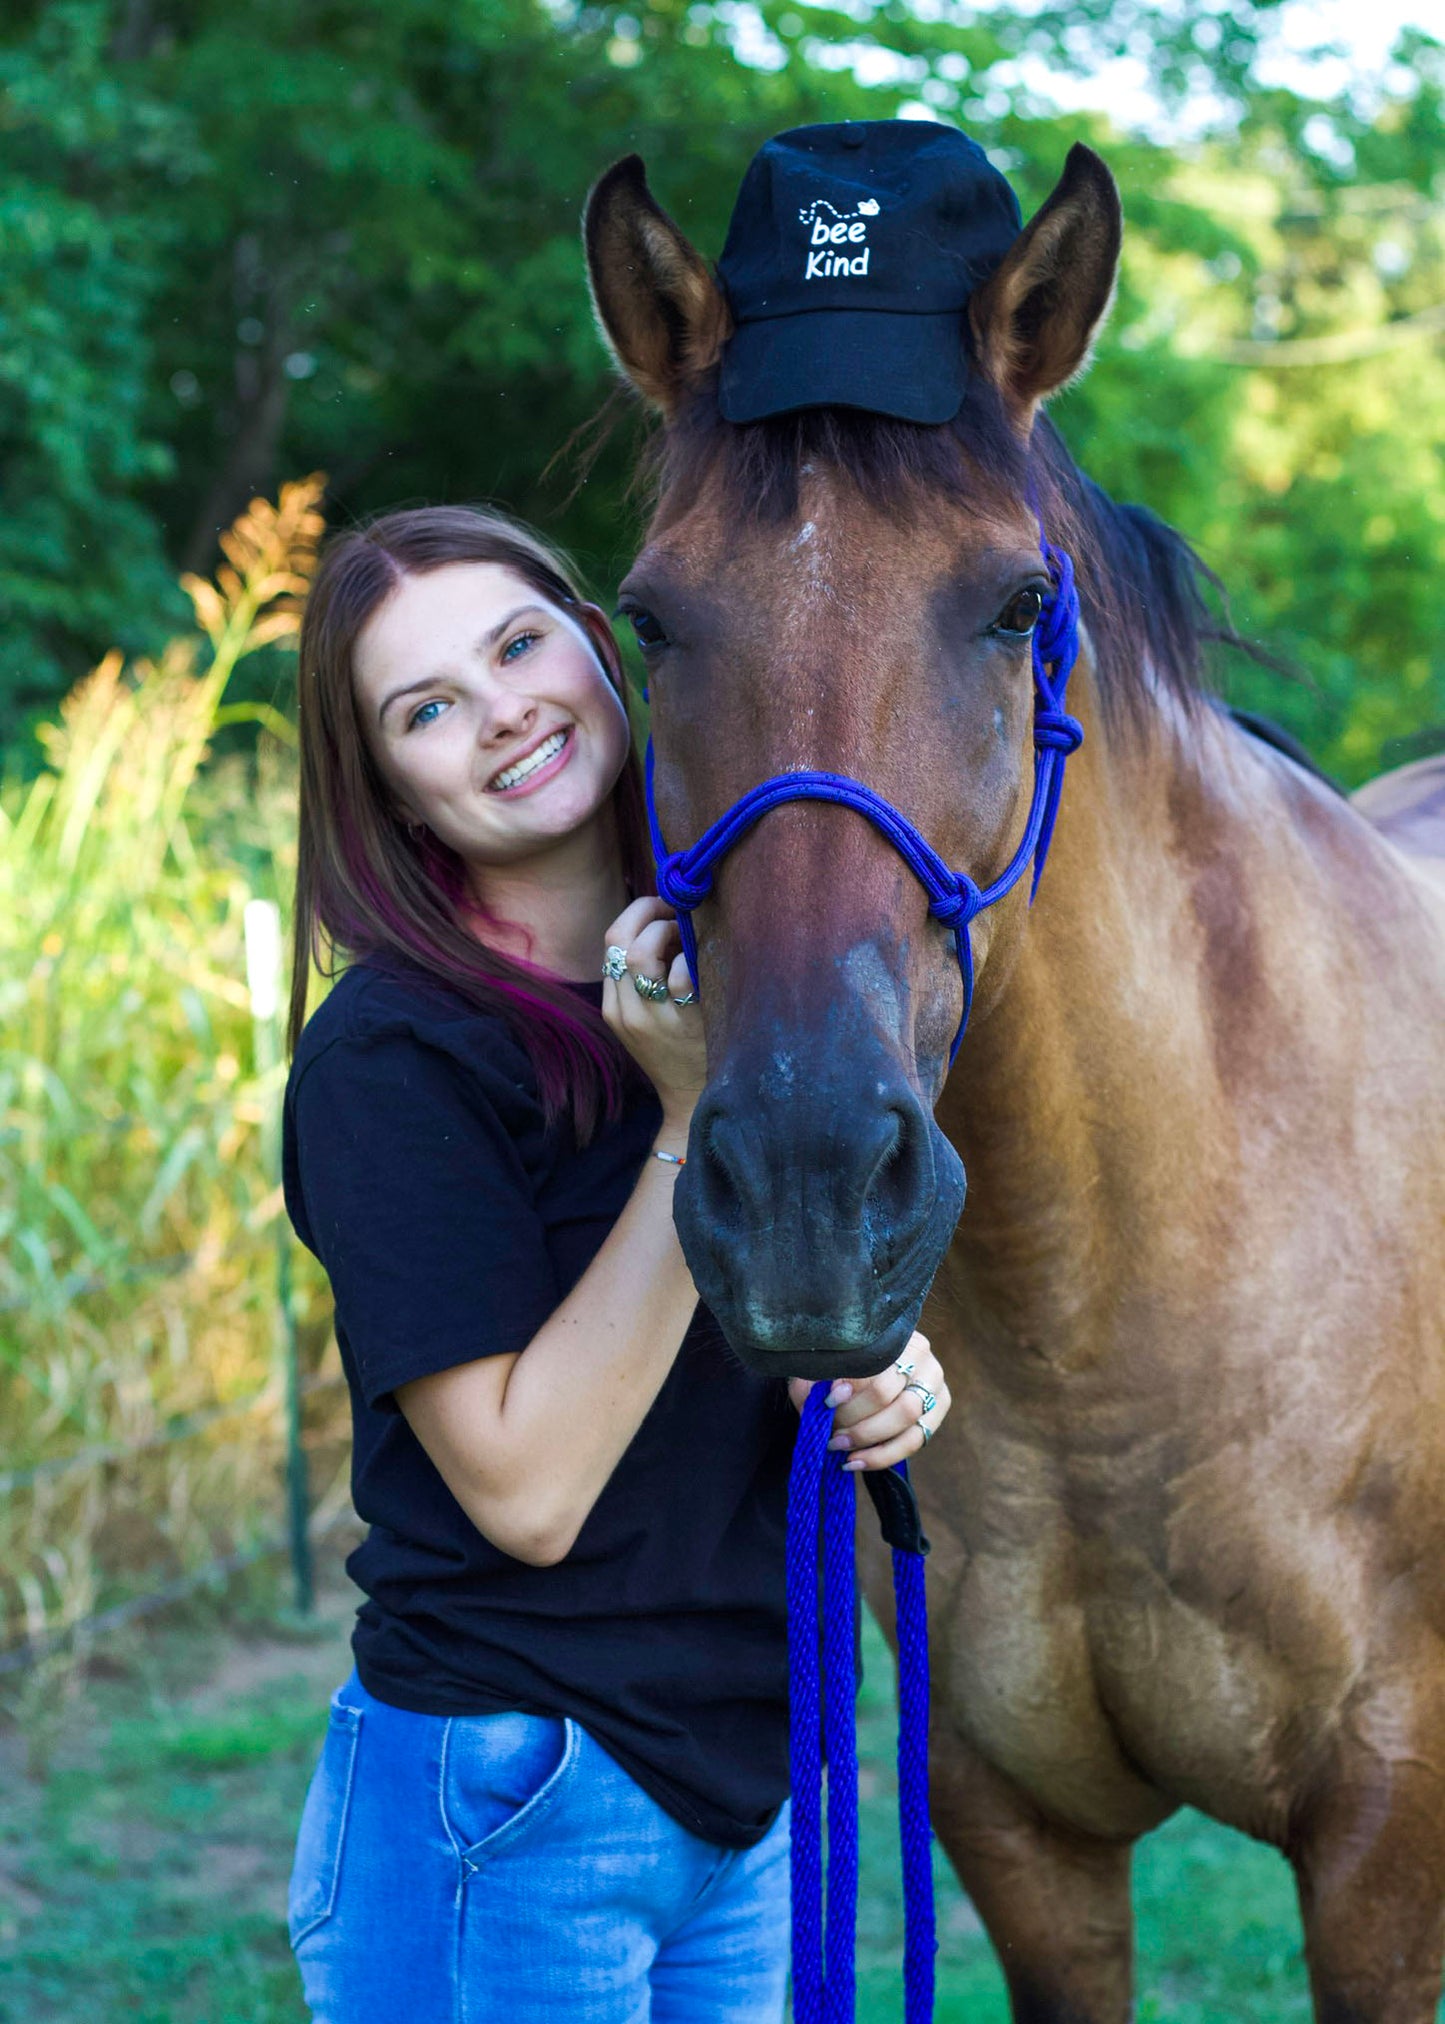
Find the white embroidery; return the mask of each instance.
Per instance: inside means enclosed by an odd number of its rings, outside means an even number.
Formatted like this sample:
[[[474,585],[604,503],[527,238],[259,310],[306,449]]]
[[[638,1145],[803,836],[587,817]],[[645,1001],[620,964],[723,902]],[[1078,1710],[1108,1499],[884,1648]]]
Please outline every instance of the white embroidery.
[[[806,280],[844,276],[867,276],[871,249],[867,241],[868,221],[879,214],[881,204],[874,198],[861,198],[853,212],[840,212],[830,200],[819,197],[798,211],[799,221],[811,228],[804,274]]]

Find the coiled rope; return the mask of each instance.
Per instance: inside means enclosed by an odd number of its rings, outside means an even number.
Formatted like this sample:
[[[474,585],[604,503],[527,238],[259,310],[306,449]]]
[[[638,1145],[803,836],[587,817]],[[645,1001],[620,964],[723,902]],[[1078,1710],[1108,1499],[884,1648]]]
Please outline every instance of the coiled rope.
[[[833,1418],[825,1403],[829,1384],[818,1383],[805,1402],[790,1475],[786,1546],[791,1708],[790,1761],[792,1787],[792,1952],[794,2024],[854,2024],[856,1987],[855,1958],[858,1873],[858,1790],[855,1709],[855,1474],[843,1468],[844,1455],[827,1449]],[[923,1541],[904,1462],[891,1471],[905,1487],[904,1499],[892,1498],[893,1522],[885,1510],[884,1536],[892,1538],[899,1678],[898,1791],[905,1916],[904,1979],[906,2024],[929,2024],[933,2016],[936,1933],[932,1885],[932,1843],[928,1804],[928,1658]],[[827,1892],[825,1925],[823,1896],[822,1771],[827,1762]],[[822,1537],[822,1633],[819,1624],[819,1530]],[[911,1530],[906,1520],[897,1523],[900,1504],[914,1515]]]

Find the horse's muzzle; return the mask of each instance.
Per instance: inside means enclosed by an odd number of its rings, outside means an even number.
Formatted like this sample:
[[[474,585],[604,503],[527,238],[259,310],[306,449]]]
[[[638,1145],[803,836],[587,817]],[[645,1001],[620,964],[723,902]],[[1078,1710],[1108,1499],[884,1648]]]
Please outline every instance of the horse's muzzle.
[[[786,1376],[863,1377],[887,1368],[907,1341],[963,1206],[966,1183],[961,1161],[894,1060],[842,1060],[836,1076],[814,1068],[792,1087],[773,1053],[754,1067],[738,1057],[705,1091],[693,1118],[687,1166],[678,1179],[674,1220],[699,1293],[744,1364]]]

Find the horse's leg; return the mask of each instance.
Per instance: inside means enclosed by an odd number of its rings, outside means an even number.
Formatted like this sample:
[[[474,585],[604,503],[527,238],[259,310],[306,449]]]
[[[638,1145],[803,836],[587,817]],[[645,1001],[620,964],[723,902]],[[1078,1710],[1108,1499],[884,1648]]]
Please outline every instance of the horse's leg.
[[[1445,1727],[1437,1726],[1430,1742],[1407,1751],[1357,1747],[1310,1810],[1291,1850],[1300,1900],[1315,2013],[1320,2024],[1435,2024],[1445,1961]]]
[[[935,1829],[995,1946],[1008,1983],[1014,2024],[1126,2024],[1132,2013],[1132,1915],[1130,1897],[1130,1845],[1076,1834],[1048,1820],[1022,1792],[940,1723],[933,1739],[931,1793]]]

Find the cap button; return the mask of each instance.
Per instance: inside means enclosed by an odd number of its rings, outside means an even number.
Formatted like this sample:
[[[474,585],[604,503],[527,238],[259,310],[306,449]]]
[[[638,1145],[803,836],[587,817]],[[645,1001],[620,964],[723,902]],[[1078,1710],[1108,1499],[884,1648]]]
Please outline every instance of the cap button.
[[[864,146],[865,134],[855,125],[847,125],[841,137],[843,146],[856,149]]]

